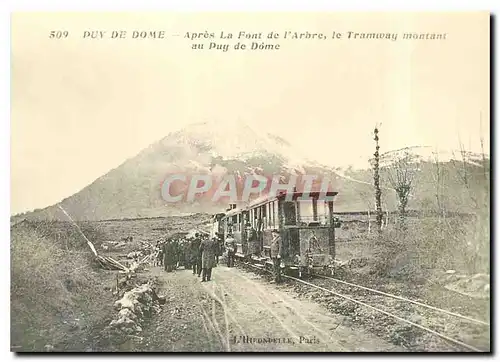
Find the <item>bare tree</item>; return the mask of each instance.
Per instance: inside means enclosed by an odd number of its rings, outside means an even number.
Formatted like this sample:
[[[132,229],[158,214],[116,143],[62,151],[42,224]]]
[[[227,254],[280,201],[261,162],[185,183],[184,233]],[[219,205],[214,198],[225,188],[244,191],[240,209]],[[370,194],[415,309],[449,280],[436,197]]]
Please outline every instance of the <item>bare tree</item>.
[[[382,213],[381,200],[380,175],[379,171],[380,163],[380,156],[379,151],[380,147],[378,142],[379,140],[378,134],[379,132],[377,125],[374,130],[374,139],[376,144],[373,162],[374,178],[375,197],[376,209],[376,219],[377,229],[380,233],[382,229],[383,211]]]
[[[456,168],[458,177],[463,185],[468,196],[468,202],[471,204],[472,210],[478,210],[481,206],[481,201],[478,196],[477,190],[474,190],[474,181],[475,172],[472,171],[478,166],[476,162],[471,160],[471,152],[467,151],[459,136],[460,156],[461,160],[457,162],[455,153],[453,151],[453,158],[452,163]],[[483,175],[485,179],[485,193],[489,199],[489,190],[487,186],[489,184],[487,167],[488,163],[484,151],[484,141],[482,137],[480,139],[482,150],[482,165],[479,166],[483,169]]]
[[[480,142],[482,161],[483,170],[484,184],[484,194],[485,198],[483,204],[487,204],[489,208],[489,202],[488,202],[490,195],[490,170],[489,161],[486,157],[486,156],[484,148],[484,140],[482,126],[482,112],[480,112]]]
[[[389,184],[393,188],[397,195],[399,203],[398,207],[400,228],[405,230],[406,226],[407,208],[411,192],[414,185],[414,181],[418,171],[418,157],[410,153],[408,148],[405,149],[386,153],[381,156],[385,162],[384,170]]]
[[[464,197],[461,201],[462,208],[466,208],[475,215],[476,221],[472,226],[473,231],[470,237],[462,248],[470,272],[487,272],[489,267],[490,229],[490,161],[485,153],[483,136],[480,137],[481,155],[481,160],[479,161],[477,155],[471,152],[466,150],[459,135],[459,143],[461,160],[455,160],[455,154],[452,163],[455,166],[459,181],[461,181]]]
[[[436,187],[436,194],[435,194],[438,212],[439,218],[440,221],[446,218],[446,212],[444,204],[443,195],[443,169],[442,169],[439,157],[439,152],[437,149],[434,155],[435,174],[433,174],[434,183]]]

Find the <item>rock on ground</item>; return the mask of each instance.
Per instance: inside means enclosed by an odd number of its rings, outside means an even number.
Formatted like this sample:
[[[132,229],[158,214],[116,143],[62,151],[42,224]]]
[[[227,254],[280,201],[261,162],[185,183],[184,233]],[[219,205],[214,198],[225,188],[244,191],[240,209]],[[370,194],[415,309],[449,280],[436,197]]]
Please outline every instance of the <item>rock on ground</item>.
[[[226,351],[302,351],[306,352],[339,351],[394,351],[398,348],[384,340],[354,326],[344,326],[342,317],[331,313],[316,303],[306,299],[299,299],[284,288],[269,283],[257,275],[243,270],[220,265],[213,269],[213,281],[203,283],[189,270],[178,270],[172,273],[165,273],[159,268],[153,268],[151,273],[159,276],[160,295],[166,295],[166,302],[159,315],[152,319],[141,334],[142,339],[131,339],[127,345],[122,347],[123,351],[189,352]]]

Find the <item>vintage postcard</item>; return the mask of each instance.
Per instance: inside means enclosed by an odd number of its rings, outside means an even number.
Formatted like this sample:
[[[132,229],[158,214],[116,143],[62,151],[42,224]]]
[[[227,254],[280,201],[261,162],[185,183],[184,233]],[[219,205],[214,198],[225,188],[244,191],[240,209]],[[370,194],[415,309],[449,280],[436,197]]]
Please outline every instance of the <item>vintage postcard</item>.
[[[484,12],[385,13],[381,12],[239,13],[138,12],[118,13],[44,13],[13,13],[11,19],[11,352],[490,352],[490,13]]]

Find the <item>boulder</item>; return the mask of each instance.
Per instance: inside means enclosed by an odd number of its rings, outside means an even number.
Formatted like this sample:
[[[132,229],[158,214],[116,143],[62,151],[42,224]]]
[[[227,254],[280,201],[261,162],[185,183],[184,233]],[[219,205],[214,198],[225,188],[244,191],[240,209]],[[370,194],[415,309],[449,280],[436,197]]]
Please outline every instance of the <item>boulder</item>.
[[[154,289],[150,283],[146,283],[124,293],[123,297],[115,302],[114,306],[118,311],[117,318],[111,321],[108,327],[129,334],[137,333],[142,331],[142,326],[140,325],[145,316],[150,316],[154,313],[158,313],[160,309],[159,304],[160,299],[157,295]]]

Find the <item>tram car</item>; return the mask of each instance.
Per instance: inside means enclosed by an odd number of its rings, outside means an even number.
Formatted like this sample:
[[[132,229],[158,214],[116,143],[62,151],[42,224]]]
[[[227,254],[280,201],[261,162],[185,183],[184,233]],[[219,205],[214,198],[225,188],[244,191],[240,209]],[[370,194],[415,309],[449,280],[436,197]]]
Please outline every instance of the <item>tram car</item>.
[[[278,230],[282,240],[281,263],[285,273],[302,275],[316,272],[320,269],[326,270],[332,267],[335,254],[335,228],[340,227],[340,223],[334,215],[332,196],[337,196],[337,192],[327,192],[328,200],[323,199],[325,193],[311,192],[305,198],[302,192],[282,192],[272,196],[264,196],[253,201],[247,206],[241,208],[232,203],[224,215],[218,214],[214,216],[214,226],[216,219],[218,229],[225,239],[230,232],[233,236],[237,245],[236,258],[270,267],[272,263],[270,252],[272,237],[272,230]]]
[[[225,213],[219,213],[212,216],[212,228],[210,234],[210,238],[216,237],[220,237],[222,240],[224,236],[224,225],[222,221],[222,219],[225,215]]]

